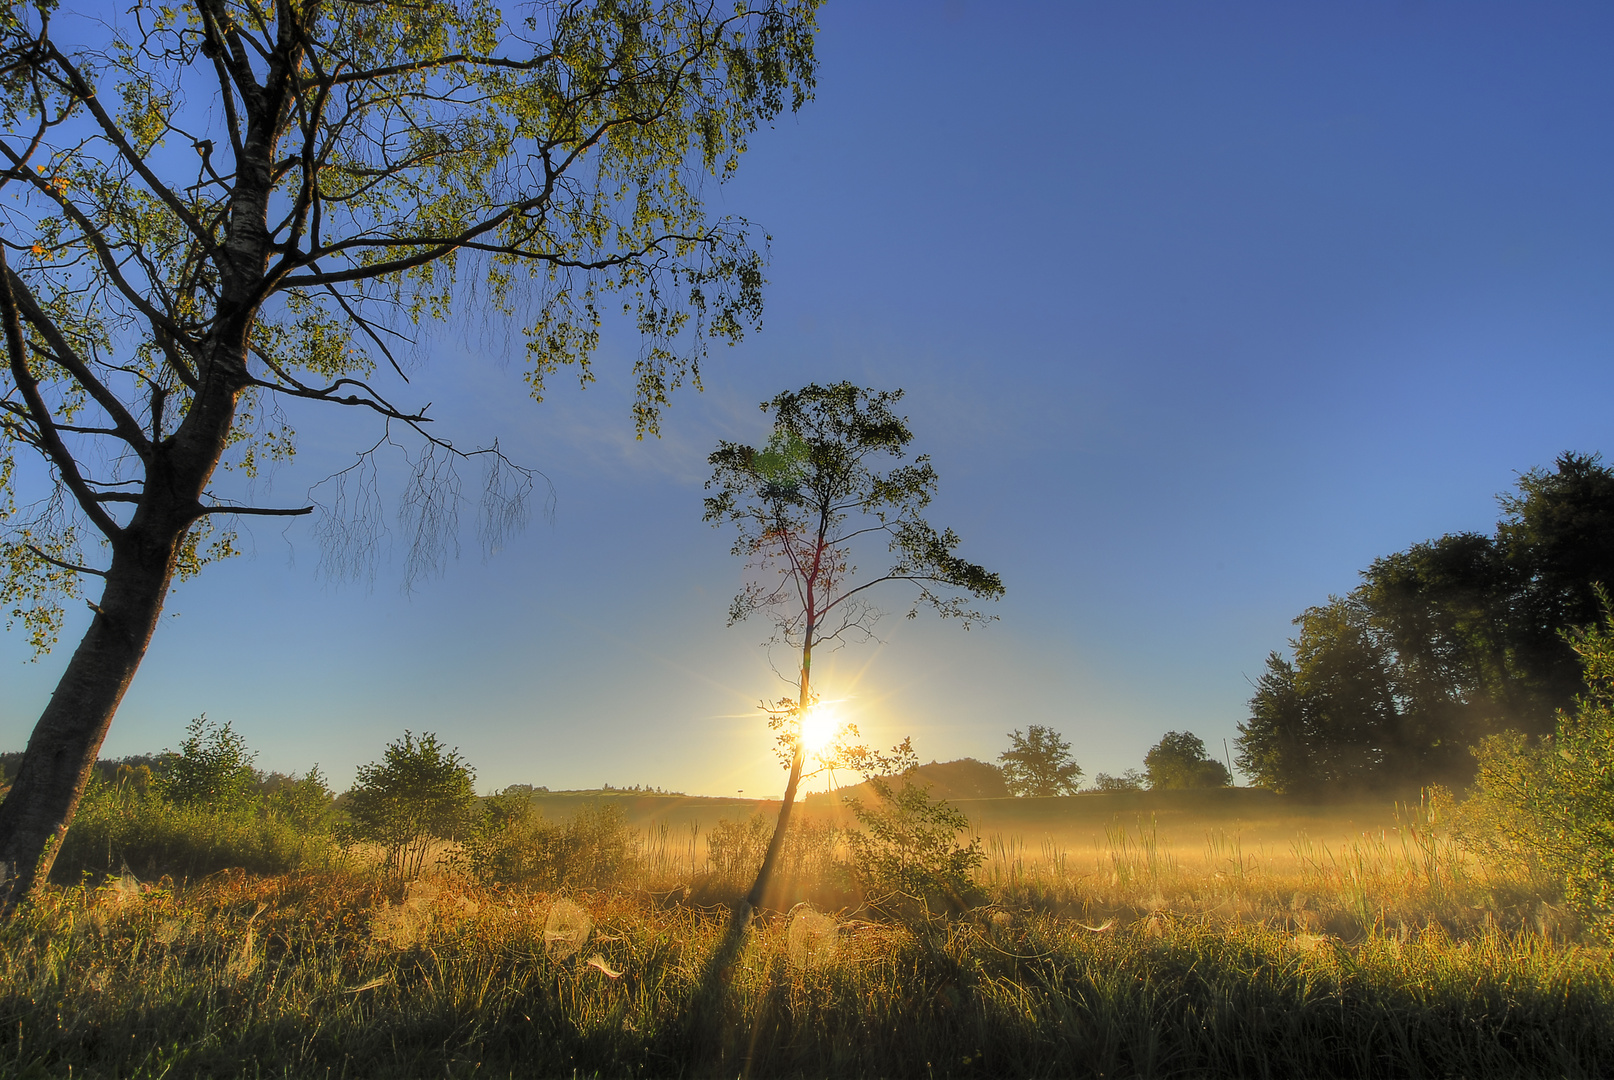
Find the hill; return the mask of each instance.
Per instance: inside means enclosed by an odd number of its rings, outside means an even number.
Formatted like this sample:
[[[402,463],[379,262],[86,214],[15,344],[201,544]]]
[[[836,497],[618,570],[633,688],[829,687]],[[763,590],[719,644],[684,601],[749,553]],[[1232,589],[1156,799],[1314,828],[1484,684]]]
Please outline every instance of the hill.
[[[1006,798],[1009,793],[1001,768],[969,757],[947,762],[933,762],[919,767],[912,775],[912,780],[926,786],[933,798],[948,800]],[[870,799],[874,795],[866,782],[813,796],[809,798],[833,797],[837,802],[844,798]]]

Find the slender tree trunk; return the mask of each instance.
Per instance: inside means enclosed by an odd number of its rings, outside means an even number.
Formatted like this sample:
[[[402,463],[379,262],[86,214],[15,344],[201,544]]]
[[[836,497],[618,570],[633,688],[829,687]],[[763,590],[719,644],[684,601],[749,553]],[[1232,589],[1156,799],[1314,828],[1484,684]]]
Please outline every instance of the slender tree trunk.
[[[201,497],[226,446],[244,373],[245,333],[233,352],[215,343],[210,384],[196,397],[175,434],[152,445],[139,502],[129,521],[111,538],[112,558],[96,614],[30,737],[15,783],[0,809],[0,913],[8,913],[45,883],[90,777],[101,745],[153,635],[168,591],[181,542],[201,511]]]
[[[181,529],[172,536],[147,540],[126,534],[116,546],[104,591],[94,617],[32,733],[18,773],[0,811],[0,910],[8,911],[45,883],[90,777],[111,721],[142,659],[158,621],[169,584]]]
[[[808,621],[797,703],[797,736],[792,758],[792,764],[775,829],[756,879],[746,898],[747,905],[753,911],[761,906],[767,888],[771,881],[791,820],[794,802],[805,763],[805,748],[802,738],[801,723],[809,703],[811,658],[813,623]]]

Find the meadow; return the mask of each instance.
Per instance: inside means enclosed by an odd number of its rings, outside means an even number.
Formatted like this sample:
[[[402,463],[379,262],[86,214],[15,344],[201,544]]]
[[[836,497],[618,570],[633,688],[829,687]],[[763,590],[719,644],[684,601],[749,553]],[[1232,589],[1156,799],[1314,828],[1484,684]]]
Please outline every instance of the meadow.
[[[622,843],[604,881],[598,843],[548,889],[479,881],[449,847],[434,852],[435,869],[413,882],[380,875],[356,853],[317,869],[258,876],[232,870],[180,884],[122,874],[57,888],[0,929],[0,1069],[8,1076],[165,1077],[230,1076],[1150,1077],[1205,1076],[1605,1076],[1614,1070],[1614,959],[1563,907],[1550,882],[1479,859],[1447,824],[1440,802],[1323,807],[1234,794],[998,801],[972,809],[983,853],[977,906],[950,916],[880,903],[836,871],[850,855],[833,807],[812,801],[770,910],[740,934],[729,914],[759,856],[765,821],[699,800],[623,794],[534,796],[547,815],[590,814]]]

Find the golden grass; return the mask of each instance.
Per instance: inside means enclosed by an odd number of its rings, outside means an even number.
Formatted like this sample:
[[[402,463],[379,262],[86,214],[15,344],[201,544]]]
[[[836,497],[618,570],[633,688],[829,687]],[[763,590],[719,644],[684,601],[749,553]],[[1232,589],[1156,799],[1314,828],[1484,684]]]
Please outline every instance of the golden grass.
[[[1439,805],[1393,808],[1376,829],[1339,833],[1295,832],[1282,850],[1268,821],[1246,829],[1224,816],[1199,824],[1134,808],[1029,841],[1014,833],[987,834],[982,880],[993,902],[957,921],[880,922],[847,902],[771,914],[737,937],[719,900],[749,884],[735,859],[716,877],[704,829],[649,828],[638,835],[636,880],[608,890],[492,889],[450,872],[399,884],[354,870],[258,878],[231,872],[176,890],[119,878],[103,886],[56,890],[0,929],[0,1075],[79,1077],[348,1076],[1032,1077],[1057,1076],[1605,1076],[1614,1070],[1614,961],[1562,912],[1548,886],[1478,862],[1446,830]]]

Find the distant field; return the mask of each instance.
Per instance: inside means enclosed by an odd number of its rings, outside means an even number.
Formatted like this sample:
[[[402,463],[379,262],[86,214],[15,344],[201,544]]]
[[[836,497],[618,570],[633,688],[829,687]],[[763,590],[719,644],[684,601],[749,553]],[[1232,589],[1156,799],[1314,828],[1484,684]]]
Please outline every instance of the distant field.
[[[967,815],[984,842],[1022,849],[1035,859],[1059,852],[1080,866],[1106,857],[1120,828],[1133,837],[1152,829],[1161,852],[1183,863],[1222,856],[1230,848],[1272,870],[1294,864],[1301,841],[1332,850],[1397,827],[1396,803],[1388,799],[1342,803],[1319,803],[1257,789],[1234,788],[1209,791],[1098,793],[1039,798],[950,799]],[[587,805],[620,805],[631,827],[651,833],[665,829],[670,838],[703,835],[722,820],[741,821],[755,814],[777,815],[779,801],[610,791],[539,793],[533,799],[548,817],[567,819]],[[808,795],[798,810],[804,819],[850,824],[853,820],[840,792]]]

